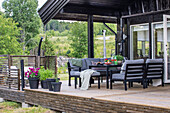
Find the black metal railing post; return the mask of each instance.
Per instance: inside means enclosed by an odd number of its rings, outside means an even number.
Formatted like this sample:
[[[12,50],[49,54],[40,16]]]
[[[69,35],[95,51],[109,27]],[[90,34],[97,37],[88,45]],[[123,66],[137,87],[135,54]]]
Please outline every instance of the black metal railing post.
[[[25,86],[24,73],[24,60],[22,60],[20,61],[21,65],[21,80],[22,86],[21,84],[22,88],[22,91],[24,91]]]

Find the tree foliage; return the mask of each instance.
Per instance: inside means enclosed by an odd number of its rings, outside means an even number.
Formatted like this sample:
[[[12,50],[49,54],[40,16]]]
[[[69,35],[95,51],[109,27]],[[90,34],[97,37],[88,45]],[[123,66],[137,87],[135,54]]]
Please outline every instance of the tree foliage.
[[[20,31],[21,29],[17,27],[18,23],[16,23],[12,20],[14,19],[8,18],[4,18],[1,14],[0,16],[0,49],[1,47],[0,52],[0,54],[20,54],[22,51],[21,46],[17,40],[20,35]]]
[[[45,57],[46,56],[50,56],[55,55],[54,43],[49,39],[53,37],[51,36],[54,36],[54,31],[52,30],[48,31],[47,31],[45,35],[46,35],[44,40],[42,44],[42,48],[44,52]]]
[[[70,30],[70,24],[72,23],[68,22],[60,21],[55,20],[51,20],[48,24],[47,22],[46,28],[47,32],[49,30],[59,31],[59,33],[61,33],[65,31],[66,30]]]
[[[21,34],[22,34],[19,41],[22,43],[23,43],[23,50],[25,50],[25,46],[30,47],[34,45],[33,41],[34,40],[30,38],[34,38],[37,34],[39,34],[40,23],[40,19],[37,13],[38,1],[39,0],[4,0],[3,5],[2,5],[5,10],[5,14],[7,18],[8,17],[13,18],[14,21],[19,23],[18,26],[22,28]]]
[[[69,36],[69,40],[71,41],[70,48],[71,50],[72,48],[71,56],[74,57],[79,58],[83,58],[86,54],[87,56],[88,44],[87,46],[88,42],[87,39],[88,41],[87,35],[88,37],[87,32],[87,23],[85,23],[75,22],[74,24],[73,22],[71,29],[70,34],[71,32],[71,36]]]

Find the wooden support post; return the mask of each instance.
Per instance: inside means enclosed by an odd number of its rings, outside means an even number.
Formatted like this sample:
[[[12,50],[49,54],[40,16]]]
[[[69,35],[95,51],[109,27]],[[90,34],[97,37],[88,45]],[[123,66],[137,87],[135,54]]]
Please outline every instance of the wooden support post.
[[[122,39],[121,32],[122,34],[121,29],[121,19],[119,17],[117,20],[117,39],[116,44],[117,54],[121,54],[122,50],[122,46],[121,43]]]
[[[93,15],[88,15],[88,58],[94,58],[94,46],[93,33]]]
[[[124,29],[125,19],[122,19],[121,17],[121,44],[122,42],[121,51],[121,55],[125,56],[125,47],[126,49],[125,44],[124,33]]]
[[[35,67],[38,67],[38,56],[35,56]]]
[[[128,58],[129,60],[130,58],[130,21],[131,20],[127,19],[127,39],[128,45],[127,43],[128,47],[128,53],[127,51],[128,55],[127,54]]]
[[[20,90],[20,69],[18,69],[18,90]]]
[[[8,66],[9,70],[11,66],[11,57],[12,56],[8,55]]]
[[[25,86],[24,73],[24,60],[22,60],[20,61],[21,65],[21,75],[22,87],[22,91],[24,91]]]
[[[149,23],[149,57],[151,60],[152,56],[152,26],[150,21]]]

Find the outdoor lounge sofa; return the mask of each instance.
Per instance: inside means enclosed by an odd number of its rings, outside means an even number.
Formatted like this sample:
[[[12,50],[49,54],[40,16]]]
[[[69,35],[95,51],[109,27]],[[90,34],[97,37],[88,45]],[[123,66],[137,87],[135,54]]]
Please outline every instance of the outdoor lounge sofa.
[[[71,86],[71,78],[74,77],[75,79],[75,89],[77,86],[77,78],[79,78],[80,78],[80,72],[85,70],[90,68],[88,67],[91,65],[92,65],[93,62],[104,62],[104,58],[86,58],[84,59],[80,59],[81,63],[81,65],[77,65],[77,66],[73,64],[72,59],[69,59],[67,65],[68,65],[69,81],[68,85]],[[98,77],[98,88],[100,88],[100,77],[102,76],[106,76],[106,69],[104,68],[91,68],[93,69],[97,71],[98,72],[93,73],[92,76],[93,77]],[[81,85],[81,80],[79,79],[79,88]]]
[[[147,59],[146,62],[146,81],[149,85],[149,81],[152,81],[154,79],[161,79],[162,85],[163,87],[164,85],[164,81],[163,77],[164,73],[164,66],[163,59]]]
[[[111,73],[110,78],[110,89],[112,89],[112,83],[116,81],[123,81],[125,89],[126,92],[127,88],[127,82],[131,83],[132,82],[142,82],[143,84],[143,88],[145,88],[144,80],[144,76],[143,76],[145,72],[144,71],[144,60],[142,59],[138,60],[126,60],[124,64],[122,65],[121,72],[117,74],[118,73],[114,74],[113,74],[111,70],[110,75]]]
[[[110,72],[110,89],[112,89],[112,83],[115,81],[123,81],[125,88],[125,92],[127,89],[127,82],[129,82],[129,89],[132,85],[133,87],[133,82],[141,82],[143,86],[143,88],[147,88],[147,84],[149,83],[149,80],[156,79],[161,79],[162,83],[162,86],[164,86],[163,75],[164,69],[163,71],[164,65],[163,60],[161,59],[147,59],[145,64],[144,62],[144,59],[141,59],[137,60],[126,60],[124,64],[122,65],[121,72],[117,74]]]

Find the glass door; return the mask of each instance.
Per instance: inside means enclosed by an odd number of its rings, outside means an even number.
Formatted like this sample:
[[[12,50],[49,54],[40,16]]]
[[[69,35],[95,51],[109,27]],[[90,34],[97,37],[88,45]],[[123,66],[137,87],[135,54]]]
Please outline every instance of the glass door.
[[[164,80],[166,83],[170,83],[170,22],[168,22],[170,19],[170,15],[163,15],[163,29],[164,43]]]
[[[152,54],[152,58],[155,59],[160,58],[164,59],[164,82],[168,83],[169,82],[170,84],[170,21],[167,20],[170,19],[170,16],[166,15],[164,15],[163,18],[164,18],[163,22],[157,22],[152,24],[152,51],[153,51]]]

